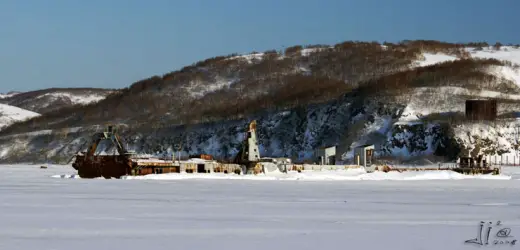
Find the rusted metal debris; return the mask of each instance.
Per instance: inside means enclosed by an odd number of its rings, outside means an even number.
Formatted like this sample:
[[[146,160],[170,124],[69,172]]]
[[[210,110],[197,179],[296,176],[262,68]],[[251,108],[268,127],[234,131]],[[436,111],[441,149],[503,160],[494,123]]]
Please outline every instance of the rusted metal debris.
[[[238,164],[226,164],[216,162],[211,155],[204,154],[198,155],[201,158],[192,159],[185,161],[177,161],[174,159],[169,160],[156,158],[140,158],[134,153],[127,150],[124,146],[119,136],[113,127],[109,126],[107,130],[104,132],[94,134],[86,151],[76,154],[72,167],[78,171],[78,175],[82,178],[96,178],[100,177],[109,178],[118,178],[128,175],[140,175],[187,172],[188,173],[207,173],[216,172],[241,174],[243,171],[242,166]],[[118,155],[95,155],[98,145],[103,141],[109,141],[117,148]]]
[[[468,175],[487,174],[499,175],[502,170],[498,167],[463,167],[459,166],[451,167],[437,167],[439,168],[431,167],[422,168],[420,167],[392,167],[385,165],[383,166],[378,166],[376,170],[387,173],[392,171],[401,172],[424,171],[453,171],[462,174]]]
[[[368,171],[380,171],[385,172],[396,171],[400,172],[409,171],[449,170],[464,174],[500,174],[500,168],[489,166],[482,157],[473,158],[469,157],[461,158],[461,162],[456,167],[434,168],[411,168],[370,165],[368,169],[364,164],[348,165],[302,165],[289,163],[290,161],[278,160],[274,158],[261,158],[259,152],[256,136],[256,120],[249,124],[244,142],[240,147],[239,152],[234,159],[233,163],[228,164],[215,161],[211,155],[202,154],[195,156],[198,158],[182,161],[173,159],[169,160],[156,158],[140,158],[134,153],[127,150],[124,146],[119,136],[113,127],[109,126],[106,131],[94,134],[86,151],[76,154],[72,167],[78,171],[78,175],[82,178],[120,178],[127,175],[140,175],[174,173],[211,173],[260,174],[279,170],[280,172],[295,171],[319,170],[328,169],[332,170],[362,168]],[[95,153],[101,141],[109,141],[116,147],[118,155],[96,155]],[[372,153],[364,158],[372,157]]]

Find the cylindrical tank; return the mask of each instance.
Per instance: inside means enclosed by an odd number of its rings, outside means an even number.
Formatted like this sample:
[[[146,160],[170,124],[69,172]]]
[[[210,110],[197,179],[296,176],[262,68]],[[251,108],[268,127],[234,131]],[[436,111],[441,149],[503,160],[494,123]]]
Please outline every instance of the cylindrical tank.
[[[466,107],[465,109],[466,119],[471,120],[495,120],[497,116],[497,101],[493,99],[489,100],[466,100]]]

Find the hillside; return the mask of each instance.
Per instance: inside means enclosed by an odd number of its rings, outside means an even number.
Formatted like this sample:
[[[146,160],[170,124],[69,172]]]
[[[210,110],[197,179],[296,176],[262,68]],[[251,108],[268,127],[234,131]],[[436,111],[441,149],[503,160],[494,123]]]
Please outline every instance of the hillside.
[[[18,92],[0,96],[0,103],[2,103],[43,114],[55,111],[58,111],[63,108],[69,108],[75,105],[84,105],[98,102],[103,99],[108,95],[116,91],[111,89],[76,88],[53,88],[49,89],[26,92]]]
[[[39,161],[50,158],[56,161],[66,161],[83,146],[92,132],[100,129],[109,122],[121,125],[129,147],[143,153],[171,151],[175,144],[182,144],[184,153],[209,153],[223,159],[234,156],[245,126],[250,119],[258,119],[262,155],[287,156],[299,160],[311,159],[314,148],[325,145],[337,144],[344,153],[343,161],[352,158],[351,149],[359,144],[375,143],[380,157],[390,157],[409,160],[415,157],[437,157],[441,160],[452,160],[460,151],[471,149],[472,145],[467,138],[467,131],[473,131],[474,126],[491,126],[488,139],[497,145],[485,146],[494,153],[503,153],[514,148],[514,140],[507,136],[507,127],[516,126],[515,118],[520,106],[519,68],[520,50],[517,46],[491,46],[482,43],[466,44],[454,44],[432,41],[404,41],[397,44],[388,43],[346,42],[334,45],[295,46],[279,52],[275,51],[217,57],[196,63],[177,71],[143,80],[117,92],[98,102],[49,112],[28,121],[16,123],[0,132],[0,146],[6,146],[6,152],[0,161]],[[491,97],[500,99],[499,111],[502,121],[495,124],[470,124],[461,119],[466,98]],[[8,142],[14,140],[18,143],[8,146]]]
[[[11,127],[10,132],[27,132],[35,130],[102,124],[107,122],[148,125],[152,122],[166,124],[200,123],[222,119],[235,119],[267,109],[285,109],[307,104],[325,102],[339,97],[371,79],[397,72],[408,70],[416,65],[425,52],[432,53],[443,52],[456,57],[466,57],[463,45],[450,44],[428,41],[408,41],[398,44],[384,44],[361,42],[346,42],[330,46],[320,45],[291,47],[282,52],[270,51],[245,55],[233,55],[211,58],[162,76],[156,76],[137,82],[104,100],[96,104],[69,110],[70,116],[65,117],[65,112],[51,112],[27,124]]]
[[[0,131],[6,127],[16,122],[23,121],[39,116],[37,113],[22,109],[13,106],[2,104],[0,104]]]
[[[7,93],[0,93],[0,101],[4,99],[12,97],[22,92],[9,92]]]

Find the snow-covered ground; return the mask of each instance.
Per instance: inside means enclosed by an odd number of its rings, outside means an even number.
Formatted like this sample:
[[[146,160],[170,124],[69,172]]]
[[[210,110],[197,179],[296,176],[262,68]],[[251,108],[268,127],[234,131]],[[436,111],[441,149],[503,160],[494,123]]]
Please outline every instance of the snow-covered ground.
[[[0,104],[0,130],[5,127],[11,125],[11,124],[19,121],[23,121],[34,117],[39,116],[39,114],[34,112],[23,109],[16,107],[4,104]]]
[[[490,46],[489,47],[485,47],[480,50],[475,49],[477,48],[466,48],[466,52],[467,50],[473,58],[494,58],[499,60],[503,60],[510,61],[515,64],[520,64],[520,48],[512,46],[503,46],[498,50]]]
[[[505,66],[500,66],[498,67],[490,67],[489,72],[493,75],[509,80],[516,84],[520,86],[520,69],[518,68],[511,67]]]
[[[421,67],[423,67],[432,65],[449,61],[453,61],[458,59],[457,57],[450,55],[449,55],[442,53],[432,54],[434,53],[423,53],[424,58],[422,59],[424,60],[420,60],[416,63]]]
[[[190,81],[189,85],[185,87],[186,92],[190,94],[193,98],[199,98],[203,97],[207,94],[210,93],[215,92],[222,89],[228,88],[238,80],[239,79],[227,79],[220,77],[216,77],[215,82],[211,83],[206,83],[208,82],[193,80],[195,81]]]
[[[406,124],[419,122],[422,117],[436,113],[459,112],[465,113],[465,98],[466,100],[468,95],[475,99],[498,98],[520,101],[520,95],[487,90],[475,90],[458,87],[447,87],[425,87],[415,88],[410,95],[408,104],[396,124]],[[517,110],[511,110],[501,107],[498,111],[500,115],[502,111],[506,113]],[[462,103],[459,103],[455,97],[461,97]]]
[[[40,96],[39,95],[37,99],[44,98],[49,98],[52,100],[62,99],[69,100],[73,105],[80,104],[84,105],[97,102],[104,99],[108,93],[104,94],[94,94],[90,93],[84,94],[73,94],[65,92],[53,92],[51,93],[47,93]]]
[[[520,65],[520,49],[512,46],[503,46],[498,50],[491,47],[486,47],[481,50],[477,50],[474,48],[466,48],[465,50],[469,53],[470,57],[483,59],[490,58],[504,61],[508,61],[516,65]],[[460,59],[455,56],[442,53],[430,53],[426,52],[422,54],[423,57],[416,61],[413,66],[418,67],[423,67]],[[520,86],[520,69],[506,66],[499,67],[490,67],[490,73],[492,74],[515,82]]]
[[[231,57],[225,60],[232,60],[241,59],[245,59],[248,63],[252,63],[254,61],[259,61],[263,59],[264,53],[253,53],[249,54],[245,54],[232,57]]]
[[[4,94],[5,93],[0,93],[0,99],[3,99],[12,97],[20,93],[21,92],[11,92]]]
[[[505,173],[510,178],[488,179],[476,178],[460,180],[448,177],[443,180],[427,180],[401,181],[398,177],[392,180],[342,181],[321,181],[279,180],[261,181],[221,179],[144,180],[134,179],[110,180],[53,178],[53,176],[75,174],[71,166],[51,166],[47,169],[40,169],[38,165],[0,166],[0,249],[128,249],[302,249],[471,249],[478,246],[464,242],[476,238],[479,221],[500,221],[503,226],[511,229],[510,240],[520,238],[520,219],[518,215],[520,180],[520,168],[508,168]],[[492,244],[500,227],[493,224],[490,240]],[[363,175],[360,171],[351,175]]]

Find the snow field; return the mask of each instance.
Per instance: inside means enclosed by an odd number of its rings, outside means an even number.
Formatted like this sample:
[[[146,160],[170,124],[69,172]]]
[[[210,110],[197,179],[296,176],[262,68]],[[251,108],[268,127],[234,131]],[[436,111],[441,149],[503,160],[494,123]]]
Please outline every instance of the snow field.
[[[47,169],[39,169],[39,165],[0,166],[0,249],[98,249],[303,249],[470,249],[477,246],[465,245],[464,241],[475,238],[479,221],[500,221],[512,230],[511,236],[516,237],[520,231],[518,169],[510,167],[511,180],[477,179],[461,180],[385,181],[315,181],[309,182],[283,181],[197,180],[113,180],[95,179],[91,180],[50,178],[55,175],[75,173],[70,166],[51,166]]]
[[[452,171],[412,171],[400,173],[394,171],[387,173],[377,171],[373,173],[367,173],[361,169],[350,169],[352,170],[324,171],[303,171],[300,173],[293,171],[286,173],[272,173],[256,175],[247,175],[225,174],[220,173],[204,174],[173,173],[169,174],[153,174],[142,176],[126,176],[121,179],[128,180],[190,180],[194,179],[209,180],[241,180],[264,181],[364,181],[382,181],[386,180],[401,181],[440,180],[484,179],[501,180],[510,180],[512,177],[506,174],[498,175],[478,175],[472,176],[460,174]],[[51,176],[54,178],[79,178],[79,176],[72,174],[60,174]]]

